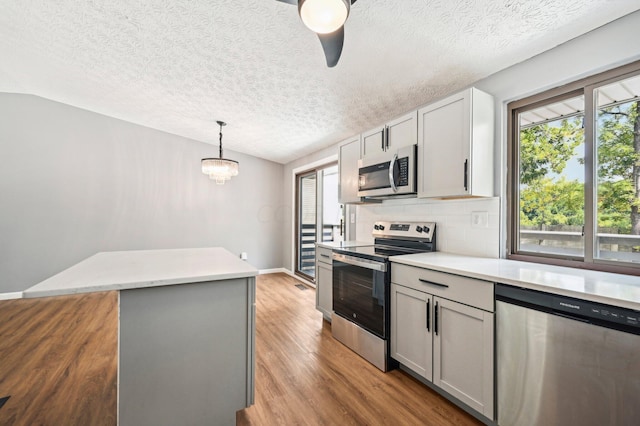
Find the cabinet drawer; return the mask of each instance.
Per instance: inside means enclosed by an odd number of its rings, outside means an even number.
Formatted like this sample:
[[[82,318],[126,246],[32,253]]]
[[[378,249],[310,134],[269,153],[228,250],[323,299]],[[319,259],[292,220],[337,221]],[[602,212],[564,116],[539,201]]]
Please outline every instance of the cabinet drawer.
[[[401,285],[420,291],[492,312],[494,311],[494,283],[490,282],[436,271],[396,263],[392,263],[391,268],[391,279],[393,283]]]
[[[316,246],[316,260],[323,263],[332,264],[332,249],[324,247]]]

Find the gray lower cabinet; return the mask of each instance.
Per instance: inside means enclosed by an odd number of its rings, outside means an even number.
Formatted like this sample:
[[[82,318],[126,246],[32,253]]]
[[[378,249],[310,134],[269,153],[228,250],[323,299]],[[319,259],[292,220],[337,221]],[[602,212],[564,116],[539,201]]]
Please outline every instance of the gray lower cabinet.
[[[493,420],[494,402],[493,394],[494,390],[493,368],[494,346],[494,314],[475,308],[445,299],[434,298],[438,312],[438,332],[434,337],[433,351],[434,355],[433,360],[434,369],[433,376],[433,383],[487,417]]]
[[[494,338],[493,283],[393,263],[392,268],[391,301],[391,356],[405,366],[492,421],[494,416]],[[456,296],[463,300],[455,301]]]
[[[391,288],[391,354],[393,358],[415,372],[431,381],[433,369],[432,360],[433,337],[430,324],[431,320],[427,310],[427,304],[432,305],[432,295],[392,283]]]
[[[236,411],[252,405],[254,400],[255,326],[255,277],[124,290],[120,292],[119,311],[118,424],[122,426],[205,425],[235,425]]]
[[[323,318],[330,322],[331,322],[332,306],[332,250],[328,248],[317,246],[316,251],[316,308],[323,313]]]

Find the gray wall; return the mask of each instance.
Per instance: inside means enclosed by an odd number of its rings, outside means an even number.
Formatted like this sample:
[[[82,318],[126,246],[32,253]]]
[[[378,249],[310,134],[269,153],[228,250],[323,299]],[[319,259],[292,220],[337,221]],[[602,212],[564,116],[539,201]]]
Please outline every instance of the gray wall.
[[[200,158],[217,155],[217,147],[126,122],[30,95],[0,93],[0,293],[21,291],[100,251],[216,246],[224,247],[234,253],[247,252],[250,263],[260,269],[279,268],[283,264],[281,251],[283,231],[282,200],[283,165],[226,150],[224,156],[240,161],[240,175],[220,187],[200,172]],[[212,124],[212,140],[217,134],[217,128]]]
[[[494,163],[500,166],[495,168],[495,193],[501,196],[502,202],[501,210],[500,249],[501,257],[506,256],[506,209],[507,111],[507,104],[512,101],[578,80],[581,78],[614,68],[640,59],[640,50],[636,42],[629,42],[640,27],[640,10],[610,23],[521,63],[515,65],[477,82],[474,86],[493,95],[495,100],[496,114],[496,146]]]

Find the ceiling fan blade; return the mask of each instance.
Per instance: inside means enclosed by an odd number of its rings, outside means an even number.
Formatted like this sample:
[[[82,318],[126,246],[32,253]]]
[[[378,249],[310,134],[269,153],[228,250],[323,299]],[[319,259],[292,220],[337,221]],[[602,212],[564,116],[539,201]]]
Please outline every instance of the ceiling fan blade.
[[[290,4],[295,5],[296,5],[298,4],[298,0],[275,0],[277,1]]]
[[[343,46],[344,38],[344,25],[332,33],[326,34],[317,34],[321,42],[325,55],[328,68],[329,67],[334,67],[338,62],[340,58]]]

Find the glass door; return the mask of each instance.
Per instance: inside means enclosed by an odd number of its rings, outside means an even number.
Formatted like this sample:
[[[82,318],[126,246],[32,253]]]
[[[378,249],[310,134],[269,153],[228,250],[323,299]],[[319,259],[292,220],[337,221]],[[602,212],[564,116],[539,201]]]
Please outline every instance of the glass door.
[[[317,213],[317,175],[316,171],[311,171],[313,172],[298,176],[298,209],[298,216],[297,248],[297,272],[313,279],[315,276],[315,253]]]
[[[344,206],[338,202],[338,166],[334,164],[320,168],[307,171],[296,176],[296,273],[311,281],[315,281],[315,244],[319,241],[323,242],[340,241],[345,240],[345,219]]]

